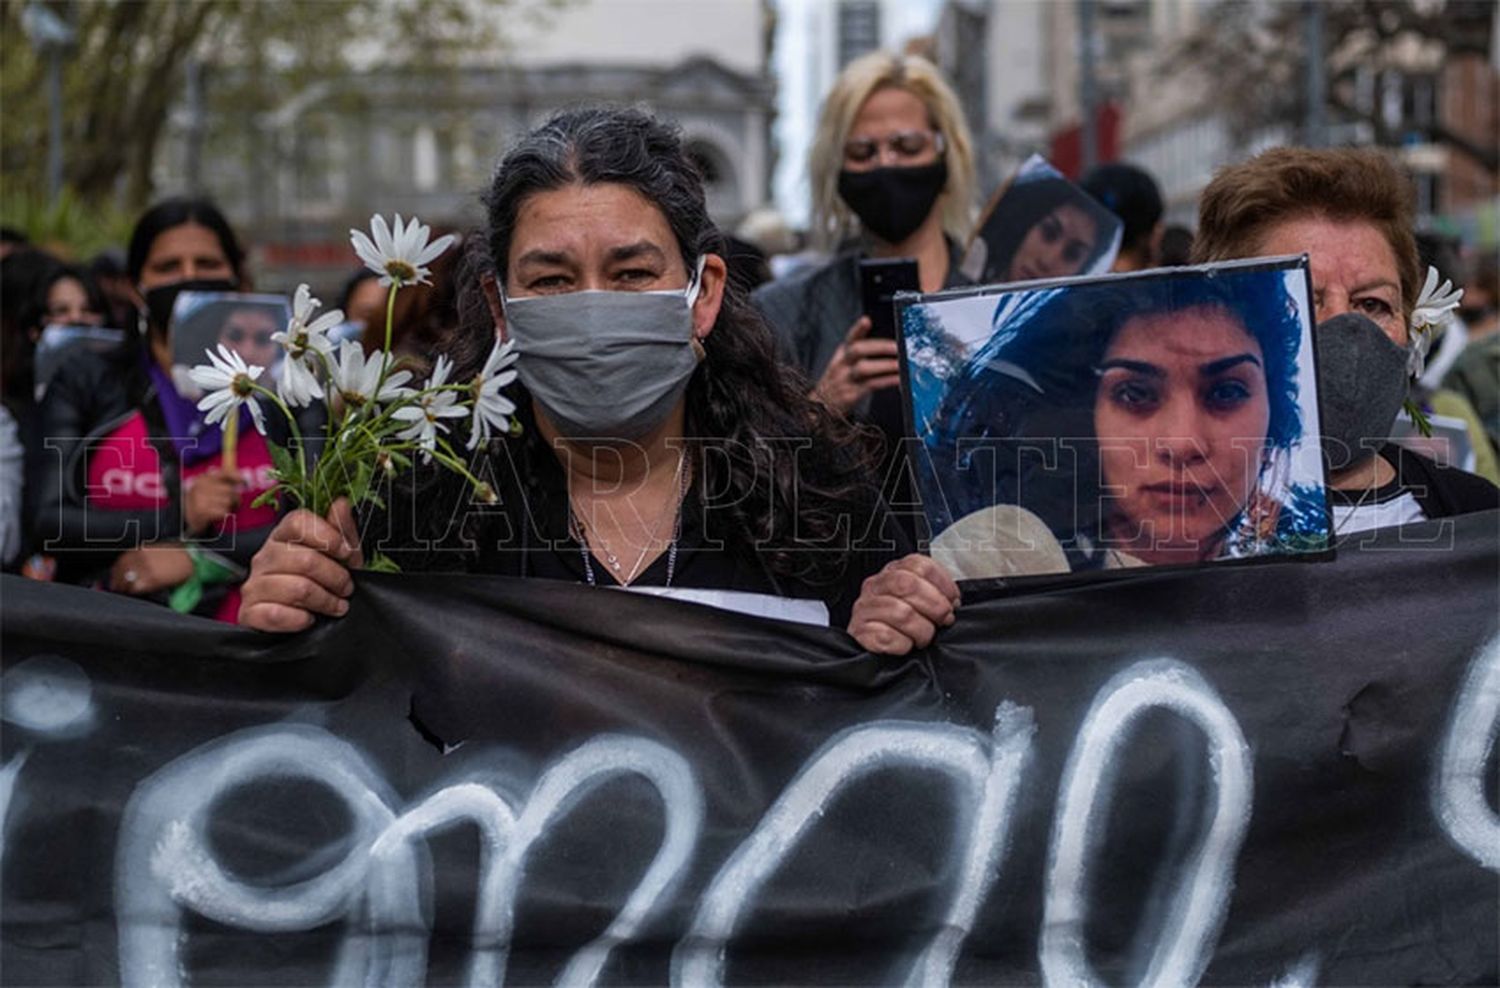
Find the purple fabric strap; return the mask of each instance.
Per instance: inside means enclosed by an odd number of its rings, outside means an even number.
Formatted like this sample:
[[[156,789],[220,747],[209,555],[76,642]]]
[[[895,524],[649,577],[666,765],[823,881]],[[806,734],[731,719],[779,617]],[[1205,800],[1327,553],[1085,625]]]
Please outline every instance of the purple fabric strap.
[[[143,353],[143,362],[156,391],[156,399],[163,414],[163,419],[182,465],[187,466],[218,456],[222,448],[223,432],[218,426],[206,426],[203,413],[197,409],[195,401],[182,397],[178,392],[169,374],[162,369],[148,353]],[[253,426],[248,408],[241,407],[240,412],[240,435]]]

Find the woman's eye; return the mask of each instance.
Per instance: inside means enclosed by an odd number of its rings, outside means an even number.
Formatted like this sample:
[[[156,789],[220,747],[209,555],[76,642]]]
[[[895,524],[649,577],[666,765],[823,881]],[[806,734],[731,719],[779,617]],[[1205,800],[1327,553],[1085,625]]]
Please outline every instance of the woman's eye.
[[[1041,228],[1042,234],[1046,241],[1051,242],[1055,242],[1061,234],[1061,226],[1055,219],[1049,216],[1042,221]]]
[[[628,269],[618,273],[615,278],[620,281],[639,283],[654,280],[657,276],[655,272],[645,269]]]
[[[1143,382],[1135,381],[1125,381],[1114,386],[1110,392],[1111,400],[1116,404],[1130,411],[1140,412],[1148,410],[1156,404],[1158,396],[1155,388]]]
[[[1072,241],[1064,249],[1064,259],[1072,264],[1083,260],[1083,248],[1081,244],[1076,241]]]
[[[1374,297],[1365,297],[1356,303],[1359,310],[1366,315],[1375,316],[1389,316],[1394,312],[1393,307],[1382,299]]]
[[[566,287],[567,281],[563,275],[549,275],[534,279],[527,283],[527,289],[534,291],[542,291]]]
[[[1211,384],[1205,395],[1205,403],[1211,408],[1221,410],[1235,408],[1247,401],[1251,396],[1250,388],[1242,381],[1234,379],[1227,379]]]

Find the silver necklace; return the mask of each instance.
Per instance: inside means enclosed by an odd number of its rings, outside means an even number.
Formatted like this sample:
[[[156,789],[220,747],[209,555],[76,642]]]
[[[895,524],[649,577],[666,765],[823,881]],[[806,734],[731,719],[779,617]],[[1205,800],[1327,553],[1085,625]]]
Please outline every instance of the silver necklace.
[[[675,564],[682,526],[683,505],[689,484],[689,476],[684,467],[686,456],[684,452],[679,457],[676,473],[678,484],[677,499],[656,519],[634,564],[626,575],[621,579],[621,559],[605,545],[600,546],[605,562],[616,575],[617,582],[622,586],[630,586],[639,575],[646,556],[669,512],[676,514],[673,533],[667,549],[667,571],[664,586],[671,586],[675,571]],[[586,528],[576,515],[570,494],[568,505],[568,528],[570,536],[578,543],[587,585],[597,586],[591,550]]]

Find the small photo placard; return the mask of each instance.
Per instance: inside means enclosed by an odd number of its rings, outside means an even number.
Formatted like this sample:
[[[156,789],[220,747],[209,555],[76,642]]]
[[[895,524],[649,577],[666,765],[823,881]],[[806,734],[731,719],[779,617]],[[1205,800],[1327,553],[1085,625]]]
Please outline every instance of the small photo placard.
[[[1108,273],[1120,248],[1123,225],[1118,217],[1069,180],[1039,155],[1033,155],[991,199],[967,247],[960,270],[979,284],[1004,284]]]
[[[61,367],[72,355],[81,350],[105,353],[119,348],[124,340],[124,330],[88,325],[52,324],[44,327],[37,341],[33,357],[33,372],[36,401],[41,401],[46,389]]]
[[[1430,435],[1425,435],[1404,409],[1397,417],[1391,436],[1393,442],[1427,457],[1440,465],[1454,467],[1470,472],[1475,472],[1477,457],[1470,436],[1467,423],[1462,418],[1433,414],[1426,415]]]
[[[913,464],[931,537],[930,553],[961,579],[989,579],[1155,565],[1182,565],[1246,557],[1327,552],[1332,533],[1320,445],[1310,280],[1305,258],[1277,258],[1046,283],[897,296]]]
[[[173,380],[185,397],[197,397],[187,373],[191,368],[209,363],[208,352],[217,353],[217,345],[222,344],[242,358],[246,364],[271,370],[278,364],[285,351],[271,336],[285,330],[292,315],[289,300],[279,295],[183,291],[177,296],[169,326],[173,357]],[[274,374],[262,374],[262,382],[273,380]]]

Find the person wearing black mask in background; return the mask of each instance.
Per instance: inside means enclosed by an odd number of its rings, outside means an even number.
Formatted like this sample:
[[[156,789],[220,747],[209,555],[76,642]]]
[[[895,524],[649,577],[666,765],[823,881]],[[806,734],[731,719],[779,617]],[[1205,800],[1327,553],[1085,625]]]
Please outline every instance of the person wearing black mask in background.
[[[814,239],[840,251],[826,264],[763,286],[751,298],[776,333],[781,354],[816,382],[812,396],[834,412],[877,424],[886,439],[882,476],[890,478],[904,432],[896,341],[868,338],[872,324],[862,310],[858,261],[867,257],[917,259],[921,290],[928,292],[971,283],[958,271],[962,241],[971,231],[975,176],[971,137],[956,97],[933,64],[920,57],[873,52],[848,64],[825,99],[810,157]],[[908,499],[887,488],[894,507]]]
[[[1148,269],[1161,265],[1160,254],[1164,205],[1160,189],[1154,178],[1142,168],[1125,162],[1112,162],[1095,166],[1080,182],[1081,188],[1121,219],[1123,228],[1120,248],[1111,270],[1115,272],[1128,272]]]
[[[168,328],[175,300],[181,291],[234,291],[248,288],[243,249],[227,221],[213,204],[203,199],[169,199],[152,207],[138,221],[128,246],[127,269],[140,301],[137,328],[117,351],[107,354],[83,352],[62,367],[46,391],[41,410],[43,432],[57,450],[42,470],[36,529],[40,547],[57,556],[58,578],[173,603],[176,608],[232,621],[238,610],[238,594],[224,574],[247,565],[278,519],[273,506],[251,507],[251,501],[270,484],[266,441],[245,419],[240,422],[237,471],[222,466],[222,432],[207,426],[193,399],[179,395],[171,379],[173,357]],[[268,416],[269,439],[283,446],[287,441],[277,416]]]

